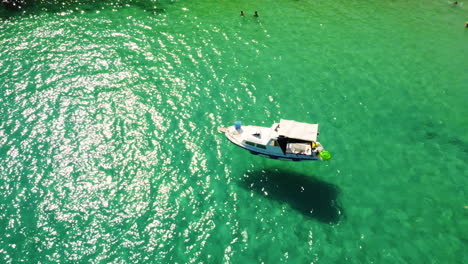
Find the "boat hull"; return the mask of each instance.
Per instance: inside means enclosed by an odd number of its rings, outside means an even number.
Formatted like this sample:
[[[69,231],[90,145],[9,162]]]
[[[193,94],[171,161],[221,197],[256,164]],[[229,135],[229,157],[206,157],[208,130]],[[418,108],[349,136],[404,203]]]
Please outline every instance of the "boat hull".
[[[253,150],[247,150],[249,151],[254,155],[258,155],[267,158],[280,160],[291,161],[296,161],[313,160],[320,160],[316,158],[301,158],[303,157],[296,158],[292,157],[282,156],[267,154],[259,152],[251,151]]]

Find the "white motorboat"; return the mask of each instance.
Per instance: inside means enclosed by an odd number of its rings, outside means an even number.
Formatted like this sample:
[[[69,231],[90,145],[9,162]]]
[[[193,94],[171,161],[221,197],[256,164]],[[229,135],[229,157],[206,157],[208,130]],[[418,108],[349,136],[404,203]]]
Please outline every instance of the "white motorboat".
[[[280,119],[280,123],[274,123],[271,127],[249,126],[242,126],[240,121],[236,121],[234,126],[226,127],[219,127],[218,131],[223,133],[232,143],[249,151],[253,154],[256,154],[274,159],[299,161],[306,160],[327,160],[331,158],[331,154],[327,151],[325,151],[323,147],[317,140],[319,134],[318,129],[318,124],[312,124]]]

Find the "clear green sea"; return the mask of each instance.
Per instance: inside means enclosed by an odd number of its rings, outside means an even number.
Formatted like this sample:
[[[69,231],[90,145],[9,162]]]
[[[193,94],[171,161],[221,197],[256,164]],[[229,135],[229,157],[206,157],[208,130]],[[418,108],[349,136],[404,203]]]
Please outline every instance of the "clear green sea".
[[[0,263],[383,263],[468,263],[468,27],[468,0],[460,1],[456,7],[446,0],[271,0],[85,1],[31,1],[19,11],[0,6]],[[334,157],[328,162],[285,162],[254,156],[230,143],[217,129],[240,120],[245,125],[269,126],[281,119],[320,124],[320,142]]]

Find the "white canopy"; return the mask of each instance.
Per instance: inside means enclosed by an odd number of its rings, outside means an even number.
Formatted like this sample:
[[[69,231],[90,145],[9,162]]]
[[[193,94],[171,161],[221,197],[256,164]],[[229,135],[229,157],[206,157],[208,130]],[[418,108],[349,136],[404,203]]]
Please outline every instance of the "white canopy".
[[[290,138],[308,141],[317,141],[318,128],[318,124],[311,124],[281,119],[279,124],[278,135]]]

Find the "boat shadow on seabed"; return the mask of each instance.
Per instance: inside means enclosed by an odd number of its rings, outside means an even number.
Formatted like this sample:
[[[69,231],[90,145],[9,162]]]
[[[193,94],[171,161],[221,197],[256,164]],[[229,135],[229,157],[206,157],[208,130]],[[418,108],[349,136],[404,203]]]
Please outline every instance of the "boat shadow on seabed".
[[[333,224],[337,224],[343,215],[343,210],[338,204],[337,199],[339,192],[338,187],[332,184],[321,181],[314,177],[278,169],[267,169],[256,171],[248,171],[240,182],[241,187],[255,192],[269,199],[288,204],[294,209],[306,216],[317,220],[324,223]]]

